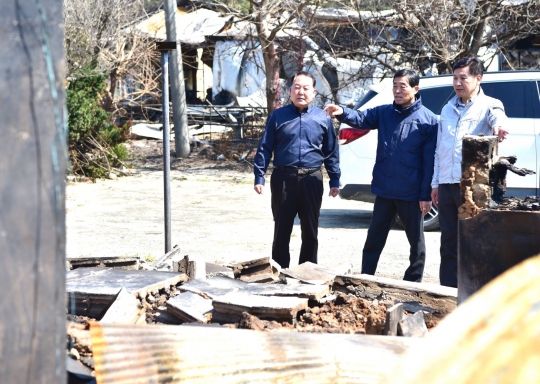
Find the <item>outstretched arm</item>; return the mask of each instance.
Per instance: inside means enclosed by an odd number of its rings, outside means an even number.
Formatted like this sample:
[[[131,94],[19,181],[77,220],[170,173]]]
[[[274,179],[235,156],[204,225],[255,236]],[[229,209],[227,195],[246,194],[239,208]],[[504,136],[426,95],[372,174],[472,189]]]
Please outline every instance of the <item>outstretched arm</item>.
[[[330,104],[324,108],[324,110],[330,118],[331,117],[336,117],[342,115],[344,111],[344,109],[338,105]]]

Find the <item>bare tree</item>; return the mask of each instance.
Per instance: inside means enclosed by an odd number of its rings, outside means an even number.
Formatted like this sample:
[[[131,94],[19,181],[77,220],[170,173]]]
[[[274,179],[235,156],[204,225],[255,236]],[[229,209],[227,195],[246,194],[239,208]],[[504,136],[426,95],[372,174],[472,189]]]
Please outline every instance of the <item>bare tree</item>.
[[[256,33],[255,38],[259,41],[263,56],[264,66],[266,78],[266,88],[267,106],[269,113],[280,106],[280,96],[279,92],[280,88],[279,76],[280,72],[280,56],[277,51],[276,44],[279,33],[290,27],[292,23],[297,21],[301,18],[304,8],[309,5],[318,5],[321,0],[286,0],[282,1],[270,0],[249,0],[249,8],[246,13],[246,8],[234,9],[234,5],[239,6],[246,5],[241,2],[237,4],[233,1],[216,0],[211,2],[213,5],[223,9],[227,12],[237,16],[237,22],[242,22],[249,21],[255,25]],[[248,39],[253,39],[253,36],[247,36]]]
[[[108,90],[103,100],[103,108],[110,111],[115,108],[118,98],[125,96],[122,92],[117,92],[120,82],[124,80],[131,84],[130,97],[135,101],[143,95],[152,94],[156,95],[159,90],[159,73],[155,69],[159,64],[159,57],[153,50],[153,44],[149,39],[130,27],[135,22],[146,16],[142,0],[72,0],[64,2],[65,42],[67,62],[67,79],[77,78],[81,69],[91,68],[102,73],[106,73],[108,77]]]
[[[309,9],[312,13],[311,22],[306,24],[309,33],[323,48],[333,52],[338,56],[356,58],[370,58],[380,66],[391,72],[403,67],[417,68],[423,74],[437,74],[450,73],[453,61],[469,55],[478,55],[487,48],[491,48],[488,58],[504,51],[515,42],[529,35],[540,32],[540,6],[538,0],[524,1],[479,0],[426,0],[421,2],[414,0],[395,0],[390,8],[387,1],[372,0],[370,12],[365,10],[365,1],[335,1],[340,10],[333,15],[340,18],[341,22],[335,21],[332,27],[320,27],[321,19],[313,9]],[[326,20],[331,19],[332,13],[326,16]]]

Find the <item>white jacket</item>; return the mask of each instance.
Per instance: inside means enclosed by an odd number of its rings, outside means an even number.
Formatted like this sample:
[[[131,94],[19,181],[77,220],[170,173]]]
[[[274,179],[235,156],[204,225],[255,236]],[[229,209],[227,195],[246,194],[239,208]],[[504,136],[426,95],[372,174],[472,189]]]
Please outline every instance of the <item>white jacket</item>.
[[[432,188],[436,188],[441,184],[459,183],[461,178],[462,140],[465,135],[477,135],[481,134],[488,136],[497,134],[496,129],[500,127],[507,130],[507,119],[502,102],[497,99],[487,96],[480,90],[476,97],[470,102],[461,111],[457,108],[458,96],[454,96],[443,108],[441,112],[435,157],[433,179],[431,184]]]

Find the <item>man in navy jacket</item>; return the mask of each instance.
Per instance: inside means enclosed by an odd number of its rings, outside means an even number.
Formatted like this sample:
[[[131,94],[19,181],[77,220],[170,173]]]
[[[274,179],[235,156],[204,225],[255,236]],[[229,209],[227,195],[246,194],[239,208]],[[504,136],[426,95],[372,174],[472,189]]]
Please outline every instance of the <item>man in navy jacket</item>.
[[[272,250],[272,258],[283,268],[288,268],[290,264],[289,244],[296,214],[300,220],[302,244],[300,251],[299,264],[306,262],[317,263],[318,245],[318,226],[324,188],[321,167],[323,163],[329,176],[330,196],[335,197],[339,192],[339,180],[340,176],[338,147],[336,133],[331,119],[320,109],[311,104],[316,94],[314,77],[306,72],[299,72],[293,77],[290,92],[292,104],[276,109],[268,118],[265,131],[260,141],[254,161],[254,173],[255,177],[254,190],[259,194],[263,194],[265,182],[264,176],[272,156],[274,168],[270,180],[272,211],[275,223]]]
[[[398,214],[403,223],[410,246],[410,264],[404,275],[404,280],[420,282],[422,279],[425,261],[425,243],[423,231],[423,218],[431,208],[431,180],[433,175],[434,157],[438,127],[438,117],[422,105],[419,89],[419,75],[415,70],[406,69],[396,72],[393,79],[394,103],[362,111],[353,110],[335,105],[328,105],[324,110],[331,116],[351,126],[366,129],[378,129],[378,143],[371,190],[376,196],[372,218],[363,252],[361,273],[375,275],[379,258],[387,239],[388,234],[395,222]]]

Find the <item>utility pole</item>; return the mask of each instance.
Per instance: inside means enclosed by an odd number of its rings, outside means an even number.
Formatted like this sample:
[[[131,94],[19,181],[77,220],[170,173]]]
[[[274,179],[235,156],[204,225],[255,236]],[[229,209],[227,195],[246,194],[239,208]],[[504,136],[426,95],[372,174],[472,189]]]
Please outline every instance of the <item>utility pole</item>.
[[[187,111],[185,95],[185,89],[183,69],[181,45],[177,38],[176,29],[176,21],[177,5],[176,0],[164,0],[165,21],[166,23],[167,41],[173,41],[177,42],[177,50],[171,51],[170,62],[170,70],[173,118],[175,138],[176,157],[188,157],[190,150],[188,132]]]

